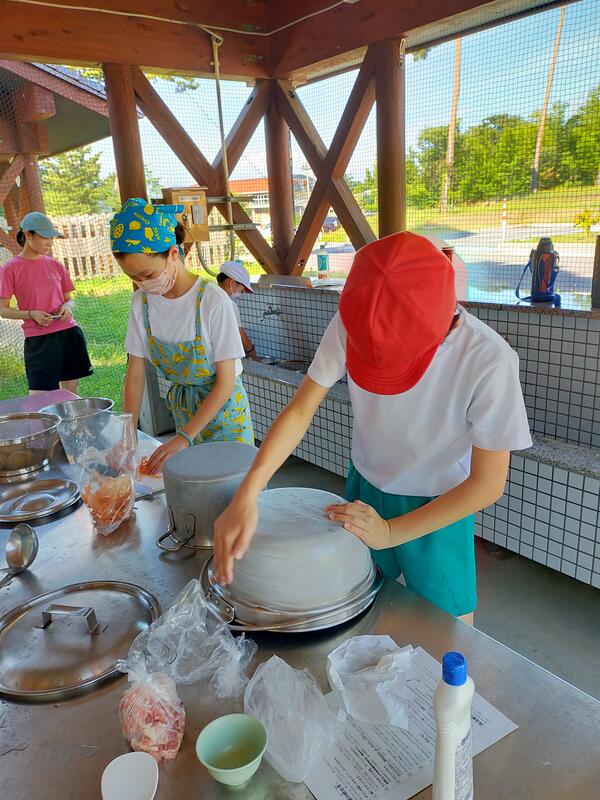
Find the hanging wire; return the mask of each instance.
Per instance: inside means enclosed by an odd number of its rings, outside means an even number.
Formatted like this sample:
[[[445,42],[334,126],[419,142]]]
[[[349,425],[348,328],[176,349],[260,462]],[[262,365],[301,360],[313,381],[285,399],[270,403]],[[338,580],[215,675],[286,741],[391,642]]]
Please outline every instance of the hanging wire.
[[[219,58],[218,51],[219,47],[223,44],[223,38],[215,34],[211,33],[211,39],[214,65],[215,81],[221,141],[223,171],[227,210],[227,222],[230,227],[229,231],[230,245],[230,259],[235,260],[235,232],[233,228],[233,218],[231,196],[229,186],[229,173],[224,122],[220,78]]]

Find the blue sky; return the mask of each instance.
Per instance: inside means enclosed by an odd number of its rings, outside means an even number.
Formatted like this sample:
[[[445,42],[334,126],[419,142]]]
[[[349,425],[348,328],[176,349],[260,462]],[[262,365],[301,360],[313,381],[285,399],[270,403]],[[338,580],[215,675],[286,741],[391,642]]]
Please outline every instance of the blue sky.
[[[506,113],[526,116],[541,107],[561,9],[557,8],[466,37],[462,41],[459,116],[461,128],[468,128],[493,114]],[[564,102],[572,112],[584,102],[590,91],[600,83],[600,3],[596,0],[582,0],[567,6],[550,102]],[[447,124],[451,105],[455,43],[449,42],[432,49],[426,59],[417,63],[408,55],[406,70],[406,122],[407,146],[414,147],[421,129]],[[176,93],[172,84],[158,80],[154,86],[207,157],[212,160],[219,148],[218,119],[213,81],[203,80],[200,87],[192,92]],[[300,88],[298,93],[325,142],[330,143],[356,74],[349,73],[319,83]],[[146,119],[140,121],[144,157],[147,164],[163,185],[183,185],[194,181]],[[261,124],[234,174],[234,178],[260,177],[266,174],[263,128]],[[359,179],[375,159],[375,119],[371,114],[347,171]],[[251,89],[242,83],[225,82],[223,86],[224,111],[226,130],[232,125]],[[102,152],[103,174],[114,171],[112,146],[109,138],[93,146]],[[304,171],[305,159],[294,142],[292,150],[294,171]]]

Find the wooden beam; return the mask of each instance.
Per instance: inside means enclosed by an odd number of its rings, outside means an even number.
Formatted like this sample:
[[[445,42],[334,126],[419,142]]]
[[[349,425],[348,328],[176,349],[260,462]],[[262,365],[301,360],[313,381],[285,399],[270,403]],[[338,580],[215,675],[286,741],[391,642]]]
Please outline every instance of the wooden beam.
[[[294,237],[294,204],[292,186],[292,177],[290,143],[290,130],[273,97],[265,116],[265,130],[267,165],[269,184],[269,201],[273,247],[281,259],[285,261]]]
[[[2,203],[13,187],[18,176],[20,176],[23,171],[25,162],[23,157],[21,155],[17,155],[5,171],[0,178],[0,203]]]
[[[133,83],[138,105],[185,167],[200,185],[208,187],[213,177],[213,170],[211,165],[182,126],[139,68],[132,68]]]
[[[18,89],[19,101],[16,105],[20,120],[26,123],[35,123],[44,121],[50,118],[56,114],[56,108],[53,93],[42,87],[33,83],[28,82]]]
[[[227,158],[230,174],[232,174],[258,125],[265,114],[270,101],[271,89],[268,81],[258,81],[251,94],[237,118],[226,139]],[[212,165],[213,169],[218,176],[222,171],[222,150],[220,149]],[[215,192],[216,195],[222,192]]]
[[[110,125],[121,198],[122,202],[133,197],[147,198],[144,165],[137,115],[136,102],[131,67],[118,64],[104,63],[103,67],[107,96]]]
[[[213,74],[211,42],[208,34],[198,27],[140,18],[128,15],[118,17],[97,11],[57,9],[46,6],[0,0],[0,57],[14,60],[79,64],[111,63],[133,65],[147,65],[168,71],[207,74]],[[243,34],[227,33],[219,53],[221,72],[224,76],[257,77],[268,77],[269,65],[268,42],[266,38]],[[180,7],[192,8],[197,4],[180,3]],[[223,9],[229,9],[229,1],[220,4]],[[129,10],[128,4],[124,2],[125,10]]]
[[[10,237],[4,230],[0,229],[0,246],[5,248],[11,252],[13,256],[20,252],[21,248],[17,243],[15,239]]]
[[[93,3],[85,3],[80,0],[56,0],[57,4],[76,7],[88,5],[108,10],[183,21],[194,21],[210,28],[222,26],[244,30],[250,33],[254,30],[266,30],[269,13],[266,0],[228,0],[224,3],[220,0],[202,0],[202,2],[188,2],[180,0],[103,0]],[[54,0],[45,0],[51,4]]]
[[[209,194],[223,194],[222,178],[208,161],[139,69],[133,67],[134,86],[139,105],[173,151],[198,183],[207,187]],[[236,231],[239,238],[267,272],[278,273],[282,268],[281,260],[258,230]],[[233,224],[250,224],[252,220],[239,204],[233,204]],[[216,209],[227,219],[227,205],[219,204]],[[242,135],[238,129],[235,139],[237,148],[239,139]],[[254,111],[248,111],[249,117],[253,117]],[[246,127],[244,135],[249,132]]]
[[[5,70],[49,91],[103,116],[108,117],[108,109],[106,101],[100,94],[104,94],[101,89],[98,94],[91,91],[87,91],[75,83],[70,82],[66,75],[64,79],[49,73],[32,64],[15,61],[0,60],[0,69]]]
[[[313,172],[318,175],[320,171],[327,152],[326,147],[291,83],[284,81],[278,81],[274,88],[279,109],[286,119]],[[327,196],[354,248],[359,249],[376,238],[359,205],[343,177],[336,177],[330,181],[327,191]]]
[[[332,178],[342,178],[346,168],[375,100],[374,59],[374,52],[369,48],[366,55],[335,133],[330,147],[319,171],[317,179],[288,256],[285,267],[293,274],[301,274],[321,228],[329,206],[327,190]]]
[[[38,168],[37,160],[37,156],[33,154],[28,154],[24,156],[24,163],[23,178],[28,199],[29,210],[34,211],[45,212],[45,205]]]
[[[452,0],[445,4],[435,0],[362,0],[354,4],[343,3],[322,14],[312,17],[270,37],[272,69],[272,76],[285,78],[308,66],[373,43],[394,37],[399,38],[408,31],[487,4],[482,0]],[[297,11],[297,4],[278,3],[287,7],[295,19],[303,15]],[[317,5],[316,0],[306,0],[308,9]]]
[[[373,46],[376,56],[375,69],[377,134],[378,200],[379,238],[406,229],[405,126],[405,87],[403,41],[398,39],[388,39]]]

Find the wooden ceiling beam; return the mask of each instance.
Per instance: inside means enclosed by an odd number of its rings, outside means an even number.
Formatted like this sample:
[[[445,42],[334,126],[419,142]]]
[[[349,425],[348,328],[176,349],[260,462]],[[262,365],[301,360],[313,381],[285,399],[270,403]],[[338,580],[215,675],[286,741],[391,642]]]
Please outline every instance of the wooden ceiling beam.
[[[182,21],[193,21],[211,28],[226,27],[246,31],[266,30],[269,16],[267,0],[205,0],[198,2],[198,0],[101,0],[101,2],[87,2],[80,0],[56,0],[60,5],[101,7],[107,10]],[[54,0],[45,0],[51,4]]]
[[[212,51],[208,34],[196,27],[137,18],[133,16],[116,16],[94,11],[56,9],[45,6],[0,0],[0,58],[28,61],[80,64],[110,63],[147,66],[173,72],[213,74]],[[224,44],[219,51],[221,72],[224,76],[241,77],[269,77],[268,38],[242,34],[227,33]],[[223,8],[228,8],[228,3],[222,3]]]
[[[140,69],[132,68],[134,89],[138,100],[138,104],[148,118],[199,185],[206,186],[209,194],[224,194],[220,174],[215,174],[215,168],[208,161],[149,82]],[[280,259],[259,231],[255,229],[235,231],[239,238],[266,271],[272,273],[278,273],[283,268]],[[252,220],[239,204],[232,204],[233,224],[251,224]],[[245,114],[248,121],[243,134],[247,136],[252,120],[257,122],[255,110],[252,103]],[[240,129],[244,126],[239,124],[233,137],[236,143],[236,153],[239,149]],[[216,207],[227,221],[227,205],[218,203]],[[264,100],[263,93],[259,91],[254,95]]]
[[[338,56],[343,53],[393,37],[400,37],[410,30],[433,23],[450,16],[474,9],[485,4],[482,0],[452,0],[445,5],[439,0],[361,0],[353,4],[344,3],[328,11],[308,19],[270,37],[271,75],[280,78],[286,78],[311,65]],[[302,9],[309,5],[324,8],[325,3],[317,4],[316,0],[306,0]],[[271,0],[271,15],[276,14],[274,9],[279,0]],[[296,8],[291,16],[296,18],[301,15]]]
[[[328,188],[333,178],[342,178],[375,100],[374,53],[370,47],[362,64],[330,146],[317,174],[317,179],[286,260],[286,268],[292,274],[301,274],[321,228],[329,206]]]
[[[291,83],[279,80],[276,85],[276,99],[279,107],[295,137],[311,168],[316,175],[320,173],[327,149],[308,113],[299,99]],[[376,238],[357,201],[343,177],[338,177],[331,180],[327,188],[327,196],[352,244],[357,250]]]

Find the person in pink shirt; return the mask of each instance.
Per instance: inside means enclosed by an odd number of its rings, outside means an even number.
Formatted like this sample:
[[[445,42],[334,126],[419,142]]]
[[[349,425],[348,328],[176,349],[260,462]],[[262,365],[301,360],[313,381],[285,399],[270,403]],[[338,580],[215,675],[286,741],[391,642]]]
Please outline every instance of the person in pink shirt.
[[[25,370],[30,394],[62,388],[77,393],[79,380],[93,373],[83,332],[76,323],[72,311],[74,302],[71,297],[74,286],[64,266],[51,257],[52,241],[55,237],[64,238],[54,227],[49,218],[39,212],[30,212],[21,221],[17,241],[24,250],[0,268],[0,317],[23,320]],[[17,307],[10,307],[11,298],[16,297]]]

